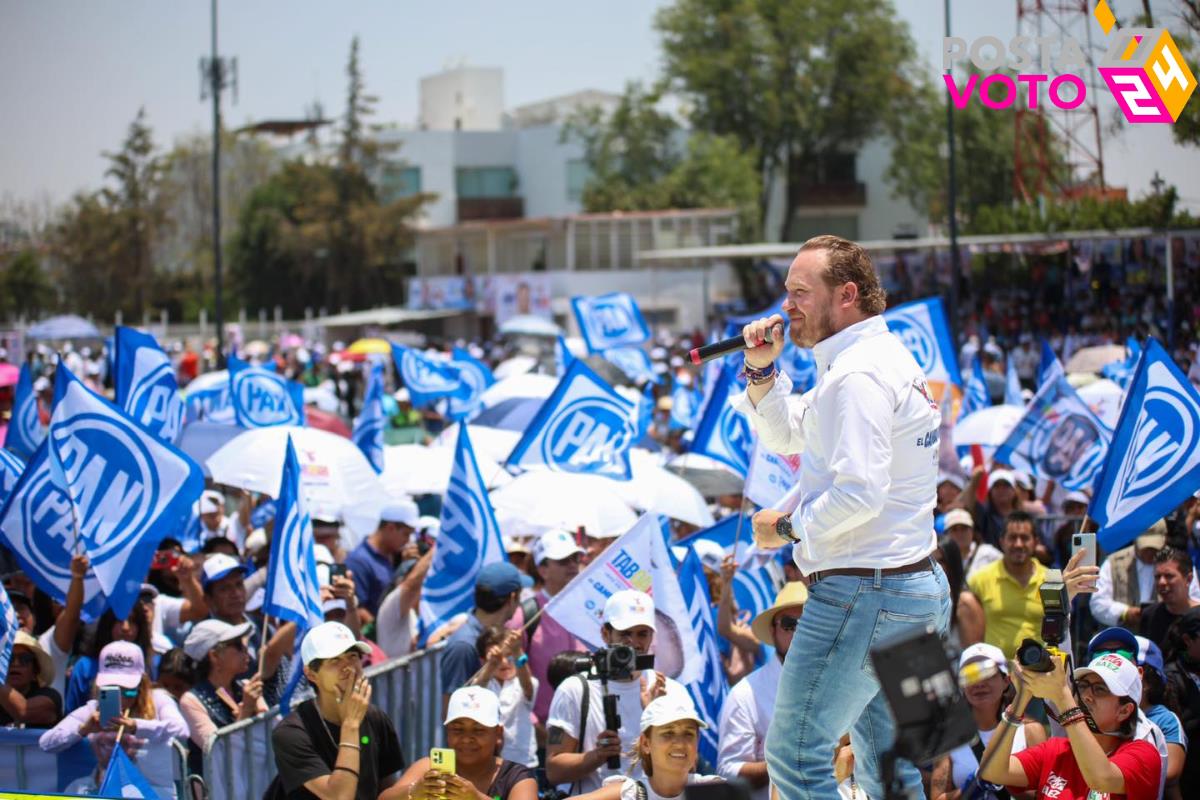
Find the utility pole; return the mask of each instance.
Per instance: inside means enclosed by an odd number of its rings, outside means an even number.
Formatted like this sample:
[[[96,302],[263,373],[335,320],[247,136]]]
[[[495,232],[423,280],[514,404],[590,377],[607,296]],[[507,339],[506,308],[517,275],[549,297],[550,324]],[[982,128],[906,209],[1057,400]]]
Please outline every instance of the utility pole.
[[[221,225],[221,190],[220,169],[221,147],[221,92],[228,87],[232,87],[236,102],[237,82],[237,59],[220,59],[218,52],[217,21],[217,0],[211,0],[211,57],[200,59],[201,85],[201,100],[212,99],[213,130],[212,153],[212,219],[214,282],[214,316],[217,340],[216,359],[218,368],[223,368],[225,363],[224,342]]]

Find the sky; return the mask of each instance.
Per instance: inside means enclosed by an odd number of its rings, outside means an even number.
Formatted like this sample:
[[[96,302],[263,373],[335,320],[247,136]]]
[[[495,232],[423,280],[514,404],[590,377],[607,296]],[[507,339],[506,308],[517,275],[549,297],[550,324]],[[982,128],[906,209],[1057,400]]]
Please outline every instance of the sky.
[[[227,0],[220,4],[218,32],[221,54],[238,57],[238,103],[225,99],[225,124],[236,127],[259,119],[303,117],[305,108],[320,99],[328,116],[342,113],[345,88],[345,65],[352,36],[358,34],[367,89],[379,97],[377,122],[411,125],[417,117],[419,79],[457,62],[503,68],[507,108],[587,88],[619,92],[628,80],[651,80],[659,74],[661,59],[652,17],[667,0],[607,0],[601,4],[571,0],[442,0],[433,4],[427,0]],[[117,149],[139,108],[144,106],[157,143],[167,147],[179,137],[211,130],[211,105],[200,100],[199,60],[210,49],[210,1],[199,0],[0,0],[0,197],[61,202],[76,191],[100,188],[105,166],[102,152]],[[1200,148],[1180,149],[1171,141],[1169,125],[1140,125],[1104,139],[1108,184],[1127,186],[1133,198],[1146,193],[1156,170],[1176,184],[1186,206],[1200,213]],[[952,32],[969,40],[991,34],[1007,42],[1016,32],[1016,0],[951,0]],[[937,0],[893,0],[934,76],[940,69],[943,29],[942,3]],[[1113,2],[1118,14],[1131,13],[1141,2]],[[1105,112],[1113,107],[1103,89]]]

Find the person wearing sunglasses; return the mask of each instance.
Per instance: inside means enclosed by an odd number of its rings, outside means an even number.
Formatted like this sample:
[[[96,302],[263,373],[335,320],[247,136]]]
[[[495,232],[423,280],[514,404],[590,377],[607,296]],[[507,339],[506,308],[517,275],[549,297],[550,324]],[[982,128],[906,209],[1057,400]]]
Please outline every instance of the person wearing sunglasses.
[[[719,754],[717,760],[717,773],[728,781],[743,780],[751,786],[753,800],[768,800],[769,795],[765,743],[767,731],[772,718],[782,666],[809,594],[803,582],[789,582],[781,589],[772,605],[754,618],[750,627],[758,641],[775,649],[775,655],[733,687],[725,701],[719,721]]]
[[[234,722],[252,717],[268,709],[262,697],[263,687],[262,677],[257,674],[242,682],[236,678],[252,668],[246,642],[252,627],[248,621],[235,626],[212,618],[196,624],[186,638],[183,649],[192,662],[194,670],[192,688],[183,695],[179,705],[190,731],[189,765],[202,766],[203,748],[213,732]]]
[[[188,728],[172,696],[164,689],[154,688],[147,672],[142,648],[131,641],[113,641],[99,652],[94,698],[73,711],[56,726],[42,735],[38,744],[44,752],[60,753],[86,737],[97,755],[98,768],[93,774],[67,790],[73,794],[85,789],[94,790],[103,777],[120,734],[120,745],[158,795],[163,799],[176,797],[171,740],[188,736]],[[97,695],[107,687],[120,690],[120,715],[102,724]]]
[[[1153,746],[1135,738],[1142,681],[1135,663],[1116,653],[1105,653],[1073,673],[1074,681],[1069,680],[1063,657],[1053,656],[1050,672],[1040,672],[1012,665],[1020,687],[1016,700],[1002,713],[1000,730],[991,739],[981,760],[980,779],[1014,789],[1035,788],[1038,797],[1057,797],[1061,800],[1079,800],[1099,796],[1137,800],[1154,800],[1159,796],[1162,767],[1160,757]],[[1053,738],[1013,755],[1014,733],[1023,726],[1025,710],[1033,696],[1044,700],[1058,709],[1059,724],[1066,730],[1066,736]],[[1093,733],[1088,723],[1089,716],[1099,732]]]

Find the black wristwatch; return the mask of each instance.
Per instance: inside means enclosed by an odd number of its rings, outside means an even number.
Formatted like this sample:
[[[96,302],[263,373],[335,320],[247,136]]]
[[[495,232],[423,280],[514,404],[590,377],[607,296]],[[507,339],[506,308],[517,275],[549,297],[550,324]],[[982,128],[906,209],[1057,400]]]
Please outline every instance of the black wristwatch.
[[[793,534],[793,527],[788,516],[779,517],[775,524],[775,530],[778,536],[788,543],[795,543],[797,540]]]

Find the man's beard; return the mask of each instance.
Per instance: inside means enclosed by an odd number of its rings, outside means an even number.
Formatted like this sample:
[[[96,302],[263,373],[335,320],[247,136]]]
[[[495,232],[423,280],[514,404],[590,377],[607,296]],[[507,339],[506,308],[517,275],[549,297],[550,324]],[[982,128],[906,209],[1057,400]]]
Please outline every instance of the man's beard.
[[[793,321],[789,330],[789,337],[794,345],[803,348],[811,348],[817,343],[826,339],[834,334],[828,308],[822,308],[817,317],[806,316],[803,325],[798,325]],[[808,335],[812,337],[811,340],[807,339]]]

